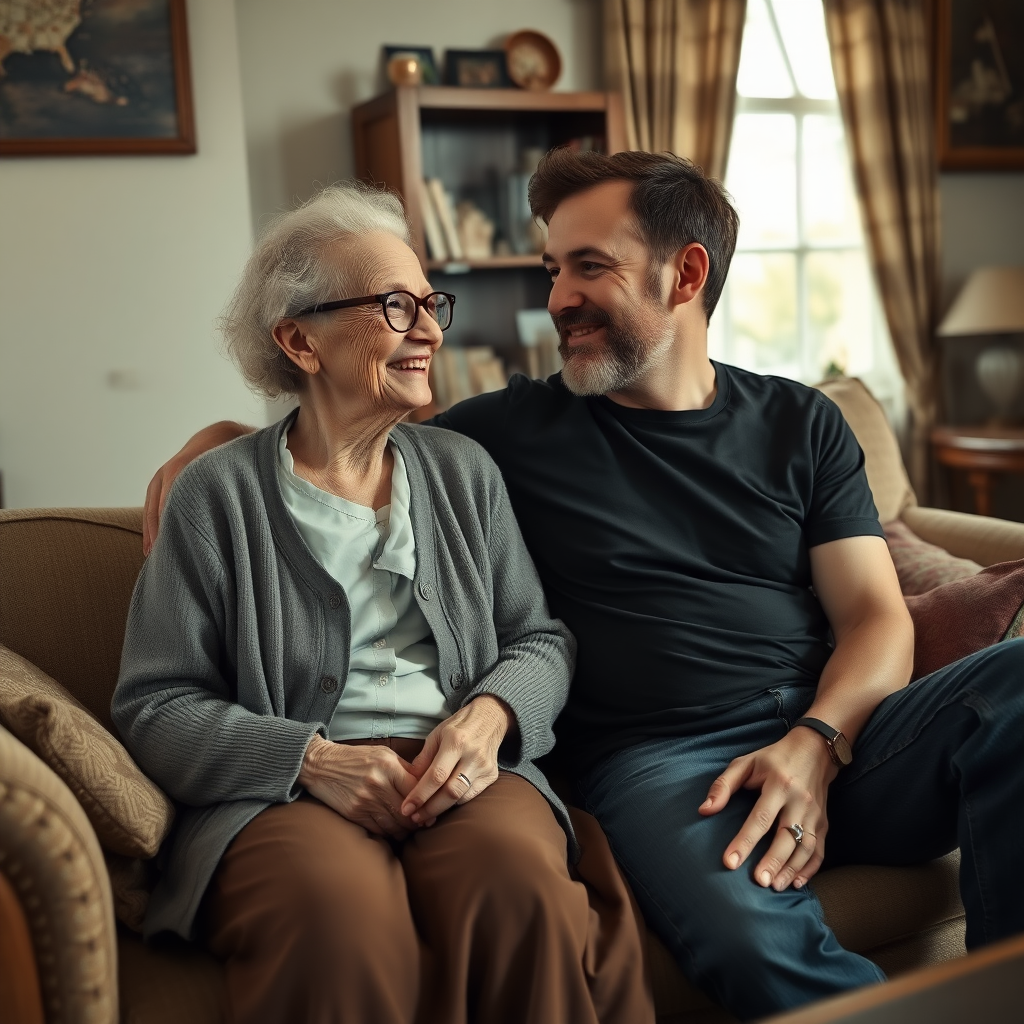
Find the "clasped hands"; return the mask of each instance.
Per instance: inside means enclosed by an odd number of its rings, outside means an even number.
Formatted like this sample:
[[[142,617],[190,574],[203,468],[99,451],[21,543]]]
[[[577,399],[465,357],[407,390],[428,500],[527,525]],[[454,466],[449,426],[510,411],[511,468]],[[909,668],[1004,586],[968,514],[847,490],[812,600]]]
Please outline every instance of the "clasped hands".
[[[822,864],[828,823],[825,810],[828,786],[838,773],[820,736],[808,728],[796,728],[776,743],[733,760],[723,774],[713,782],[699,813],[706,816],[720,812],[739,789],[761,790],[760,795],[742,827],[723,853],[723,863],[734,870],[744,863],[758,842],[774,827],[775,834],[768,850],[754,869],[753,876],[759,885],[781,891],[791,885],[799,889],[814,876]],[[805,830],[802,842],[797,843],[787,827],[798,824]]]
[[[439,725],[429,734],[419,755],[409,763],[385,745],[351,745],[330,742],[316,735],[307,748],[298,780],[310,794],[346,818],[366,828],[370,833],[402,840],[418,828],[432,826],[437,817],[456,804],[464,804],[486,790],[498,777],[497,751],[515,718],[507,706],[497,698],[487,694],[477,697]]]

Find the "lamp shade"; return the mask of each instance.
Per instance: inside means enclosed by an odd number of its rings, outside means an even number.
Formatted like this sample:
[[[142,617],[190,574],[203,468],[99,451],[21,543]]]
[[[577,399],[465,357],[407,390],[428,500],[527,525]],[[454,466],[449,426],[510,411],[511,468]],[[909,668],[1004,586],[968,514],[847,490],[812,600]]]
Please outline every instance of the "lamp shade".
[[[972,272],[936,332],[941,336],[993,334],[1024,332],[1024,267],[983,267]]]

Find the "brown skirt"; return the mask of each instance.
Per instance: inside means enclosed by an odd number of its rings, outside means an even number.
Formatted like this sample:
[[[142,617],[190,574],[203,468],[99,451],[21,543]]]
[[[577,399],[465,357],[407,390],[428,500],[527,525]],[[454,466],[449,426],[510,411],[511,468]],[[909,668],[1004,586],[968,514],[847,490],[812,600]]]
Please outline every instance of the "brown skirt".
[[[443,814],[432,828],[419,830],[401,844],[377,837],[310,797],[268,808],[241,831],[224,854],[206,897],[207,946],[226,963],[229,1017],[238,1024],[307,1022],[311,1024],[469,1024],[645,1024],[654,1020],[653,1003],[642,963],[640,918],[596,820],[580,811],[570,812],[584,855],[571,876],[566,861],[566,839],[546,800],[525,780],[505,772],[480,796]],[[394,740],[388,744],[411,761],[422,742]]]

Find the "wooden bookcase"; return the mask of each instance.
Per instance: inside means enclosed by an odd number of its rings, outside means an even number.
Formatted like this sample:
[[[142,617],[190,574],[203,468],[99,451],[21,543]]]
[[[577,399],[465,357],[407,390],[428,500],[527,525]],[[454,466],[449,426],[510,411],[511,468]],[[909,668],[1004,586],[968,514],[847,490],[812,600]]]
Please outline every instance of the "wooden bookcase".
[[[536,253],[512,254],[456,263],[427,259],[419,181],[436,176],[457,199],[472,199],[496,222],[501,233],[500,191],[509,176],[522,171],[521,162],[525,150],[545,150],[582,138],[597,140],[605,153],[625,149],[625,130],[620,96],[605,92],[544,93],[512,89],[483,89],[426,86],[399,87],[355,107],[351,112],[356,176],[391,188],[402,197],[412,227],[413,245],[433,286],[457,295],[456,314],[445,343],[493,345],[514,368],[518,366],[514,311],[546,305],[549,283]]]

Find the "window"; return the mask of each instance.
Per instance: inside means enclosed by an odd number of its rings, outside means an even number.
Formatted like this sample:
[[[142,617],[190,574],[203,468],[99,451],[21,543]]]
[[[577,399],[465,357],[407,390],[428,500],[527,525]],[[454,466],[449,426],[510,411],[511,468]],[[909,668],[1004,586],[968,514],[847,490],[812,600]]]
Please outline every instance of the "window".
[[[812,384],[836,369],[863,378],[895,419],[901,417],[902,385],[867,260],[827,42],[822,0],[749,0],[738,75],[736,112],[726,183],[740,214],[739,239],[726,287],[708,333],[711,356],[759,372],[786,376]]]

